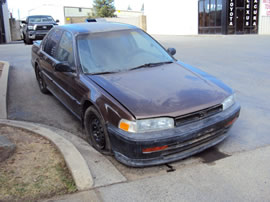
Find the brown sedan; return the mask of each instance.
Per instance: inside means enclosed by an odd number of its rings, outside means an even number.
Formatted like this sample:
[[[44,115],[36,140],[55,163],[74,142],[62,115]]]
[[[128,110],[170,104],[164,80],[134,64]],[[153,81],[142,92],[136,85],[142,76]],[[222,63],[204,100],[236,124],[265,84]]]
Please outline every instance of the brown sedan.
[[[50,92],[57,98],[77,117],[81,120],[85,128],[87,140],[99,151],[106,154],[112,154],[121,162],[130,166],[139,167],[166,163],[182,159],[206,149],[224,140],[228,135],[227,131],[239,115],[240,107],[235,100],[233,90],[220,81],[204,72],[174,59],[175,49],[170,48],[166,51],[157,41],[140,29],[134,26],[115,23],[98,22],[94,23],[76,24],[56,27],[49,32],[41,43],[37,41],[32,48],[32,64],[35,70],[41,92],[46,93]]]

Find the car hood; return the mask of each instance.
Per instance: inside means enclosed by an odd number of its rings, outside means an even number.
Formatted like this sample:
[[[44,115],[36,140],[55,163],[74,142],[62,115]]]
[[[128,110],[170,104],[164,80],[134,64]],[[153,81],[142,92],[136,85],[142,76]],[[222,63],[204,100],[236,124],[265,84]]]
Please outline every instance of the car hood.
[[[98,85],[105,90],[125,107],[134,115],[136,119],[140,119],[154,117],[160,117],[164,116],[175,117],[210,107],[221,103],[230,93],[226,91],[222,88],[196,74],[177,63],[173,63],[160,66],[140,69],[117,73],[101,75],[89,75],[90,79],[94,81]]]

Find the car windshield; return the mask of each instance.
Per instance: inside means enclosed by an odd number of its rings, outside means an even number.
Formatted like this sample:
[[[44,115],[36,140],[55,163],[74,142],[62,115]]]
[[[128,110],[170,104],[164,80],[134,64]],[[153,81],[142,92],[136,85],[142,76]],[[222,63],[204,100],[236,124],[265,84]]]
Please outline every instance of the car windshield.
[[[164,62],[172,62],[173,58],[154,40],[148,35],[142,31],[138,29],[134,29],[130,30],[123,30],[106,32],[92,33],[85,35],[79,35],[77,39],[78,50],[80,62],[83,72],[92,74],[99,73],[109,73],[113,72],[126,71],[141,66],[143,67],[146,64],[160,64]]]
[[[48,16],[36,16],[34,17],[29,17],[29,23],[35,23],[50,22],[54,22],[54,19],[52,17]]]

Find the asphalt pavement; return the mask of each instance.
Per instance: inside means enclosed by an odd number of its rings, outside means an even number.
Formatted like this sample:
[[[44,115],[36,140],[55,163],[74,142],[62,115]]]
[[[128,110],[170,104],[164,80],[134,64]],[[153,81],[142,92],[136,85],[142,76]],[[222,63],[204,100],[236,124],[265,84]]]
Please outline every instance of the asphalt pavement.
[[[232,154],[238,152],[250,150],[270,144],[270,135],[269,137],[270,126],[269,122],[270,118],[270,69],[270,36],[246,35],[233,35],[231,36],[157,36],[156,38],[166,47],[174,47],[177,49],[176,58],[184,62],[209,73],[215,76],[223,81],[235,90],[237,99],[240,103],[242,107],[240,117],[230,132],[231,136],[218,147],[220,151],[228,154]]]
[[[45,95],[40,92],[35,76],[34,70],[31,64],[31,45],[25,45],[22,43],[15,43],[17,44],[0,45],[0,60],[4,60],[9,62],[10,66],[9,78],[8,87],[8,118],[14,120],[21,120],[34,122],[43,124],[66,130],[75,134],[80,135],[82,134],[81,125],[77,118],[75,118],[52,94]]]
[[[257,156],[253,151],[262,151],[258,154],[263,155],[264,148],[270,145],[270,109],[269,105],[270,95],[270,36],[247,35],[237,36],[154,36],[157,40],[167,48],[172,47],[176,48],[177,52],[175,57],[183,62],[199,68],[217,77],[233,88],[242,107],[240,118],[229,132],[231,136],[214,148],[191,158],[168,165],[139,169],[128,168],[117,162],[112,158],[108,157],[116,167],[128,180],[128,185],[124,189],[122,184],[101,188],[98,192],[106,199],[116,199],[115,190],[125,190],[118,196],[127,199],[125,192],[133,196],[138,195],[138,199],[159,200],[164,201],[166,196],[171,200],[181,197],[186,200],[199,199],[199,193],[204,194],[208,189],[218,189],[211,199],[226,199],[226,195],[231,199],[256,199],[256,197],[262,201],[270,198],[270,193],[263,190],[265,185],[269,190],[269,174],[259,175],[267,170],[256,170],[256,164],[265,164],[270,161],[269,156]],[[44,124],[65,130],[77,135],[83,136],[80,122],[51,95],[44,95],[39,92],[33,69],[30,63],[31,55],[31,47],[21,43],[17,44],[0,45],[0,60],[6,60],[11,64],[10,71],[8,95],[8,119],[29,121]],[[232,179],[238,179],[244,181],[243,175],[252,175],[250,182],[257,184],[256,191],[257,195],[245,194],[240,194],[243,198],[237,196],[237,190],[242,193],[252,190],[252,184],[239,183],[232,187]],[[242,162],[248,161],[249,169],[253,172],[245,173],[245,168],[238,164],[237,158],[243,155]],[[213,170],[204,168],[218,162],[223,162]],[[233,164],[233,168],[225,170],[223,174],[218,176],[223,168],[228,168]],[[268,177],[263,184],[257,183],[264,177]],[[265,195],[260,197],[261,189]],[[241,190],[238,185],[244,186]],[[228,190],[222,194],[223,189]],[[198,179],[198,185],[194,185]],[[216,186],[223,184],[221,188]],[[238,173],[237,168],[241,168]],[[226,180],[226,175],[230,176]],[[186,194],[185,190],[191,194]],[[174,169],[170,170],[171,165]]]

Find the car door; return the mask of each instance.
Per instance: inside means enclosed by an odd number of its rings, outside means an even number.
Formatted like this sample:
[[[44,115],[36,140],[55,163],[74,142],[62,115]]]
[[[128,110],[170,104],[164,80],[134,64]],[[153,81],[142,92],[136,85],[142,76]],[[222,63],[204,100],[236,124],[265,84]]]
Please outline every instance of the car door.
[[[44,39],[41,45],[41,49],[39,54],[40,56],[40,66],[43,76],[44,79],[47,85],[47,88],[58,98],[62,101],[61,96],[61,92],[56,81],[54,72],[55,72],[54,66],[59,62],[55,59],[55,54],[60,40],[62,35],[63,31],[59,29],[54,29],[49,32],[49,33]]]
[[[80,118],[79,109],[80,104],[79,100],[76,99],[77,96],[74,95],[74,91],[75,93],[77,89],[78,72],[76,67],[74,58],[73,37],[71,33],[67,31],[64,31],[58,46],[55,56],[56,60],[60,63],[64,63],[69,65],[68,66],[74,71],[72,72],[63,72],[55,71],[53,72],[55,80],[58,84],[58,88],[60,88],[62,97],[64,99],[63,101],[72,112],[79,118]]]

